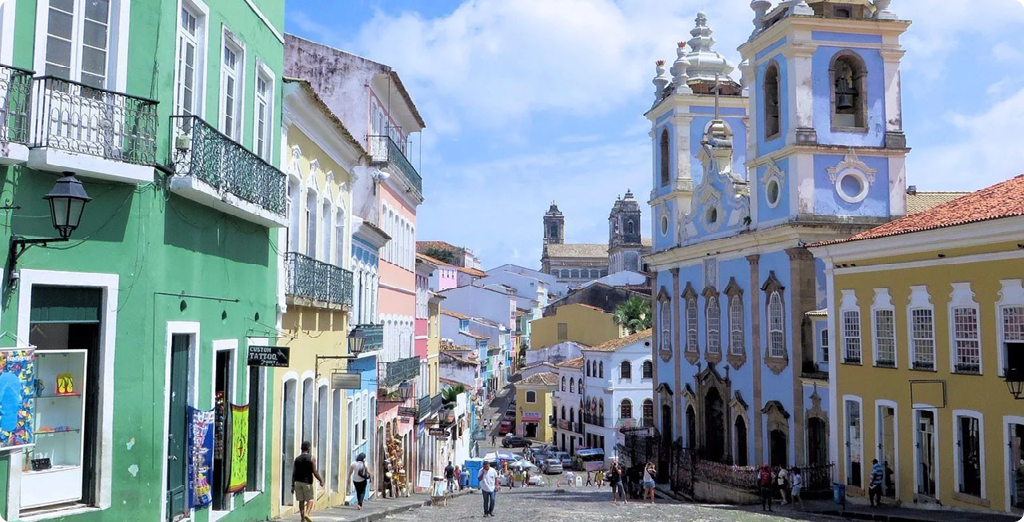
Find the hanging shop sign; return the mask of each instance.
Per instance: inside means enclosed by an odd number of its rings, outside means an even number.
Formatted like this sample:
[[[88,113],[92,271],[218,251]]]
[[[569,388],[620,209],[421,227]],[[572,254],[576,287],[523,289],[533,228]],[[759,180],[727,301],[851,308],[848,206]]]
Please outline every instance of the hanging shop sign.
[[[231,441],[230,470],[228,488],[229,493],[241,491],[247,486],[247,480],[249,419],[248,405],[244,406],[231,405]]]
[[[428,432],[430,436],[435,437],[441,437],[445,436],[447,433],[446,429],[440,428],[430,428]]]
[[[344,389],[361,389],[361,373],[355,372],[335,372],[331,374],[331,387],[333,390]]]
[[[536,411],[522,411],[522,420],[525,422],[539,422],[542,418],[542,412]]]
[[[262,346],[254,345],[248,347],[248,366],[279,367],[289,367],[290,348],[283,346]]]
[[[34,399],[37,395],[41,396],[57,394],[56,390],[44,390],[45,384],[36,377],[34,350],[26,348],[9,350],[0,350],[0,449],[9,449],[34,444],[35,438],[32,420],[35,416]]]
[[[409,407],[398,407],[398,415],[402,417],[416,418],[418,414],[418,409]]]
[[[213,450],[215,415],[215,410],[198,410],[190,407],[190,419],[188,433],[188,475],[189,505],[193,510],[209,506],[212,502]]]

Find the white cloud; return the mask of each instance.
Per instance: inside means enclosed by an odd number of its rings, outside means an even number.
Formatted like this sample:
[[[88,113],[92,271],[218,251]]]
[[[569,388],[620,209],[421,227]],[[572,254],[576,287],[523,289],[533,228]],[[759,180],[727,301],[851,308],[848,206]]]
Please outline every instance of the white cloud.
[[[1007,179],[1024,171],[1024,149],[1021,142],[1024,131],[1024,88],[1006,99],[993,105],[981,114],[967,115],[956,113],[947,114],[942,118],[946,125],[943,133],[946,139],[916,148],[908,158],[908,171],[909,183],[916,184],[923,190],[976,190]]]

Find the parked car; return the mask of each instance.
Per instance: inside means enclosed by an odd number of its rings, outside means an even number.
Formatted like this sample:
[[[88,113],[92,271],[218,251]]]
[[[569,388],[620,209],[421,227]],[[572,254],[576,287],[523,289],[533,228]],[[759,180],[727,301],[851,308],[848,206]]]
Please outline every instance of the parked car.
[[[512,409],[508,409],[510,410],[505,411],[504,416],[505,419],[514,419],[516,415],[516,411]]]
[[[568,470],[574,469],[573,460],[569,453],[564,451],[555,452],[556,457],[560,459],[562,463],[563,469]]]
[[[534,443],[526,438],[514,435],[507,435],[502,441],[502,446],[506,448],[515,447],[529,447]]]
[[[505,419],[507,420],[503,420],[499,423],[498,430],[498,435],[505,435],[509,433],[512,429],[512,421]]]
[[[563,472],[563,468],[561,460],[553,457],[548,459],[544,461],[543,470],[544,474],[559,474]]]

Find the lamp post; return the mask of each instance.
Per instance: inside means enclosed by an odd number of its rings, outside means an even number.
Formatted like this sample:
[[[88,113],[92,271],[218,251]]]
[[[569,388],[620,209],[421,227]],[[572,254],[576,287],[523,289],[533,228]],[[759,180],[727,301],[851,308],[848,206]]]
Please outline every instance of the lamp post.
[[[412,393],[412,385],[407,381],[405,381],[398,386],[398,393],[403,402],[407,401],[410,397]]]
[[[56,182],[53,188],[42,198],[48,202],[50,209],[52,225],[57,231],[59,238],[28,239],[17,235],[12,235],[8,260],[8,273],[11,280],[17,279],[16,267],[18,258],[30,247],[34,245],[46,246],[52,242],[61,242],[68,241],[71,235],[79,226],[84,210],[85,205],[91,200],[80,181],[75,177],[74,172],[66,171]]]
[[[1005,369],[1005,381],[1008,389],[1015,400],[1024,400],[1024,368],[1014,367]]]

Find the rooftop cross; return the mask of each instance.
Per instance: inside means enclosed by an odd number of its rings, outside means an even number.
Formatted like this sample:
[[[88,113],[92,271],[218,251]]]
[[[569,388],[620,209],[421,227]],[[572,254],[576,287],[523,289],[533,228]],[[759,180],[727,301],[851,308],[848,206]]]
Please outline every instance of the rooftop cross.
[[[720,120],[720,95],[722,86],[719,72],[717,73],[715,75],[715,85],[712,90],[715,95],[715,110],[714,117],[715,121]]]

